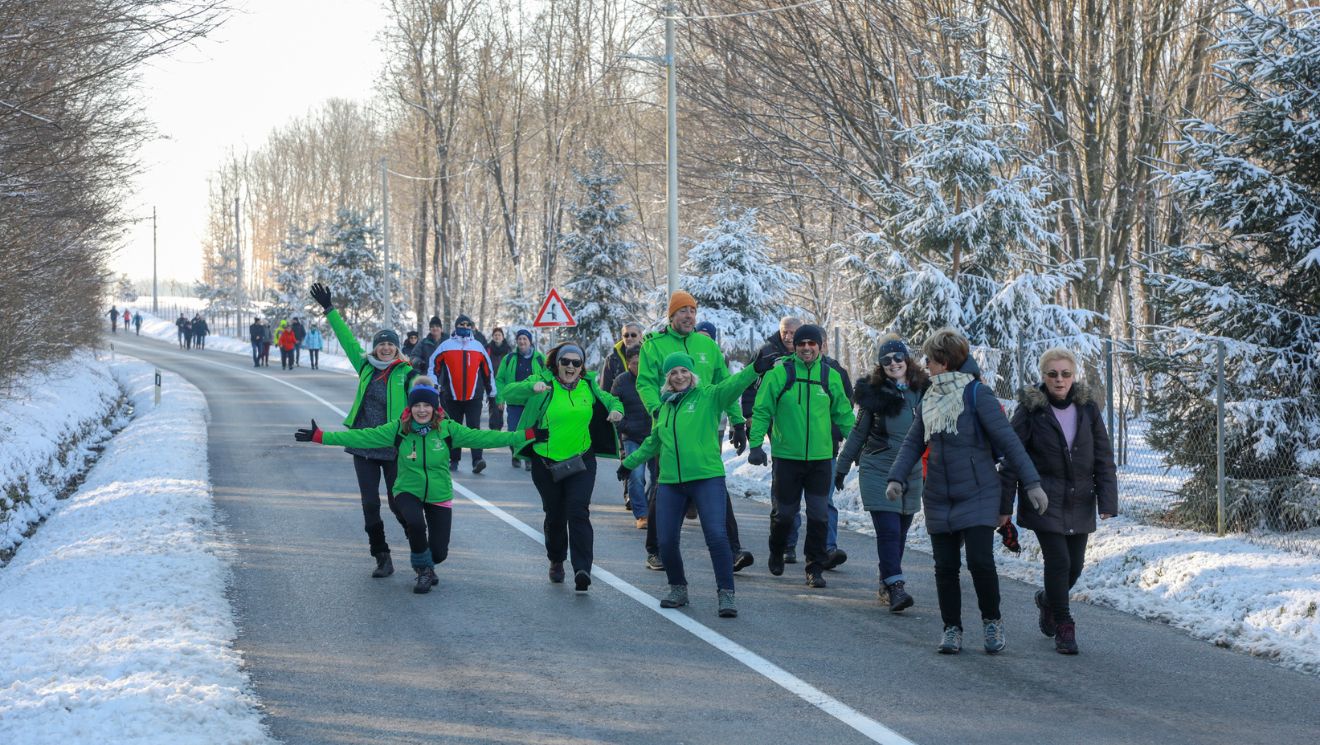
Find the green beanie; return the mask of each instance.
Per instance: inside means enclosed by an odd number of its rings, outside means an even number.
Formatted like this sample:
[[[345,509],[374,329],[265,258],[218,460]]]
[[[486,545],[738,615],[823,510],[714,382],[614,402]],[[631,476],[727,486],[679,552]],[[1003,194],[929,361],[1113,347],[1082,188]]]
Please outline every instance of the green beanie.
[[[664,360],[662,366],[662,373],[666,375],[675,368],[682,367],[692,370],[696,364],[690,355],[683,352],[672,352]]]

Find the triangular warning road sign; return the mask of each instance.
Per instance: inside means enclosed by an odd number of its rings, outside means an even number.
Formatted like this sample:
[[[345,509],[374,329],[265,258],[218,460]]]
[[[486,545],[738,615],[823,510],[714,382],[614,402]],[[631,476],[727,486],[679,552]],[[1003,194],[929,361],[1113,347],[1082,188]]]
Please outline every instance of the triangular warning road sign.
[[[534,327],[574,327],[576,324],[567,306],[556,290],[552,288],[542,304],[533,324]]]

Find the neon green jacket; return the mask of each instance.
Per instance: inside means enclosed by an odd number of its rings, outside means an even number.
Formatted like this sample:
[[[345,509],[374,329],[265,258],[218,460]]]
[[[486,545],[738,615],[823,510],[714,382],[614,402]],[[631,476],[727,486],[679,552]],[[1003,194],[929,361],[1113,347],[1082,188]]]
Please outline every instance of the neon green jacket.
[[[738,402],[743,391],[756,381],[756,371],[750,364],[739,373],[715,385],[700,383],[675,402],[662,403],[651,433],[633,454],[624,459],[623,465],[631,469],[639,466],[659,453],[659,483],[674,484],[725,476],[718,431],[721,415],[731,402]]]
[[[352,406],[343,424],[352,428],[355,421],[367,386],[372,376],[380,374],[367,360],[357,340],[336,309],[332,309],[325,315],[349,361],[358,372],[359,386]],[[398,421],[407,405],[407,386],[415,375],[413,368],[405,362],[399,362],[389,369],[386,391],[387,399],[387,423]]]
[[[843,389],[841,376],[832,370],[819,358],[808,367],[794,354],[786,362],[771,369],[764,376],[754,404],[749,434],[749,447],[760,447],[767,432],[771,432],[771,444],[774,457],[796,460],[830,460],[833,456],[833,426],[837,425],[844,432],[850,431],[855,421],[854,410]],[[784,391],[788,379],[787,369],[790,364],[795,368],[795,377],[792,387]],[[828,392],[821,382],[828,376]]]
[[[583,371],[581,383],[588,385],[596,401],[589,427],[590,452],[598,456],[616,459],[620,457],[618,436],[613,423],[607,420],[608,413],[614,411],[623,413],[622,403],[614,396],[601,390],[595,382],[596,371]],[[520,404],[524,407],[518,426],[518,430],[540,427],[554,389],[554,377],[547,371],[542,374],[530,376],[523,381],[513,384],[507,401],[516,405]],[[537,381],[546,383],[551,388],[539,393],[532,392],[532,387]],[[550,434],[551,441],[557,436],[553,428]]]
[[[490,448],[504,446],[522,447],[532,442],[522,430],[511,432],[472,429],[445,418],[424,436],[414,432],[400,436],[402,421],[395,420],[374,428],[322,433],[321,444],[370,449],[394,447],[397,439],[397,475],[393,488],[395,492],[413,494],[428,503],[443,503],[452,500],[452,479],[450,471],[450,446],[474,448]]]
[[[516,349],[504,357],[496,373],[495,379],[497,393],[496,402],[501,404],[512,403],[518,406],[520,402],[510,402],[507,397],[506,390],[520,382],[515,380],[518,353]],[[538,350],[534,350],[531,363],[532,372],[525,380],[535,378],[541,373],[548,373],[545,364],[545,356]]]
[[[681,334],[671,326],[667,326],[664,330],[647,334],[641,346],[637,382],[637,390],[647,410],[654,416],[661,404],[660,390],[664,382],[661,370],[664,359],[673,352],[684,352],[693,358],[695,365],[692,371],[704,385],[716,385],[728,378],[729,374],[723,353],[715,341],[701,333]],[[737,401],[724,408],[731,424],[740,424],[746,422]]]

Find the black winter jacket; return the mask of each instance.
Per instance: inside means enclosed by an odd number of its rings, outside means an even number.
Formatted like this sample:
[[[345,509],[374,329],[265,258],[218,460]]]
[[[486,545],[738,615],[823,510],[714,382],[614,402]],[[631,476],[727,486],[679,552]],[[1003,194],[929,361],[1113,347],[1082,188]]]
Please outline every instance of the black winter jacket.
[[[624,418],[615,425],[622,439],[640,443],[651,433],[652,421],[637,391],[635,377],[626,370],[614,378],[612,387],[609,392],[622,402],[624,409]]]
[[[778,331],[767,338],[765,343],[759,350],[751,363],[762,376],[775,365],[778,360],[794,353],[784,342]],[[741,409],[745,419],[750,422],[756,396],[762,379],[758,379],[755,383],[744,391],[740,400]]]
[[[1017,523],[1021,528],[1068,535],[1095,532],[1097,513],[1118,514],[1116,469],[1110,440],[1101,415],[1101,409],[1084,383],[1075,382],[1070,396],[1077,409],[1077,430],[1071,450],[1067,448],[1064,434],[1051,409],[1044,386],[1025,389],[1019,394],[1019,404],[1012,419],[1013,428],[1024,445],[1041,478],[1041,484],[1050,501],[1044,516],[1032,509],[1014,471],[1006,461],[1001,472],[1001,514],[1011,514],[1014,498],[1019,495]]]

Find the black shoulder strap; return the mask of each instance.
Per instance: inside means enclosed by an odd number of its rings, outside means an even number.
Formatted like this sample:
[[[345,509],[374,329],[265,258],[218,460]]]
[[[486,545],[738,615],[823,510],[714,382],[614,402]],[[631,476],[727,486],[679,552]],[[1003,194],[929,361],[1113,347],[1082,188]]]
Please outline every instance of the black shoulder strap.
[[[804,382],[810,385],[818,385],[824,388],[833,405],[833,395],[832,390],[829,385],[829,379],[831,366],[821,359],[822,371],[822,379],[819,381],[811,380],[809,376]],[[785,364],[786,372],[786,382],[776,398],[776,405],[778,405],[779,401],[792,387],[796,382],[796,367],[794,363],[790,362]]]

